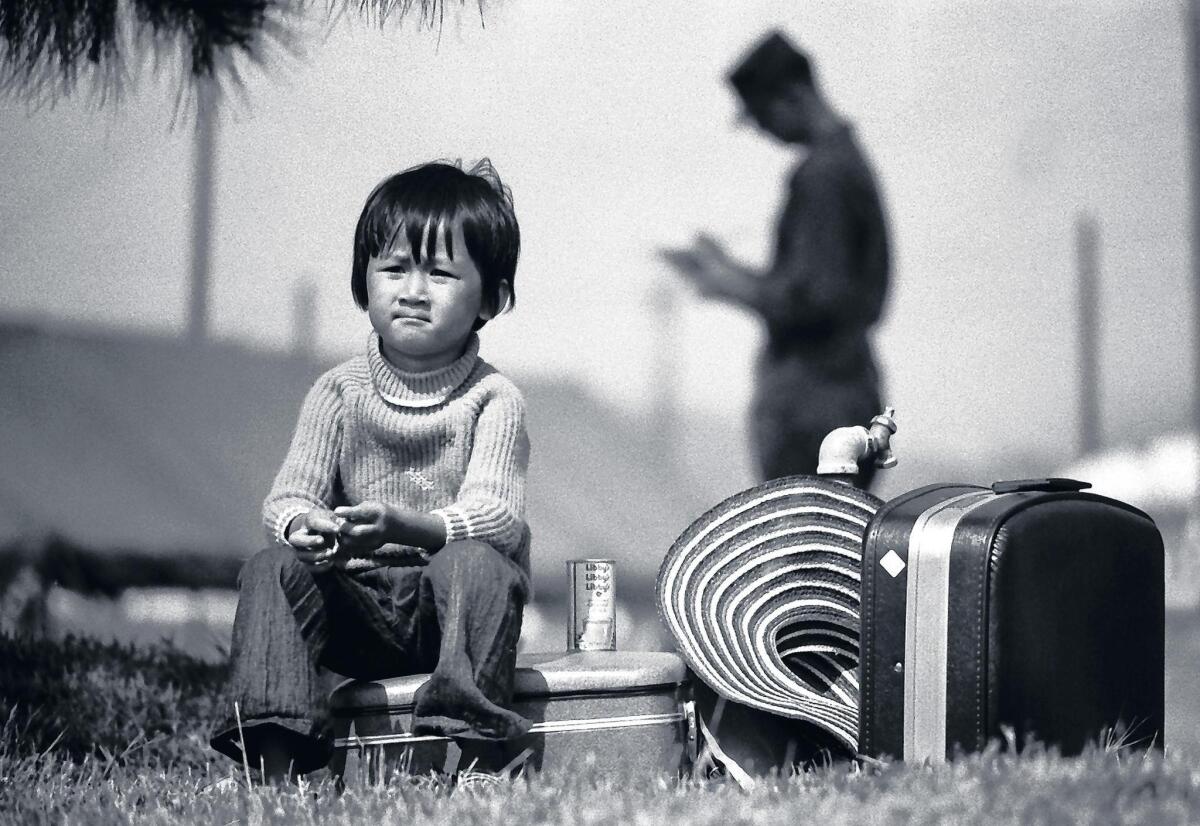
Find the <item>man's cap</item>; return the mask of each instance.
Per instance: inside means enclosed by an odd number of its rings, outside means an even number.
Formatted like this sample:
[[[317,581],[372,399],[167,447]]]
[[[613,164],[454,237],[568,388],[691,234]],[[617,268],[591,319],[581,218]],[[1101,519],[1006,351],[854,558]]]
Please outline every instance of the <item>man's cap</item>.
[[[859,631],[861,614],[859,590],[863,535],[882,500],[851,486],[812,476],[792,476],[767,482],[729,497],[696,520],[670,548],[661,565],[655,587],[660,613],[680,652],[694,673],[720,696],[755,709],[816,724],[853,751],[857,749]]]
[[[773,90],[796,81],[811,85],[813,80],[811,65],[806,55],[799,50],[777,29],[769,33],[753,47],[729,73],[728,80],[740,96],[744,99],[754,94]]]

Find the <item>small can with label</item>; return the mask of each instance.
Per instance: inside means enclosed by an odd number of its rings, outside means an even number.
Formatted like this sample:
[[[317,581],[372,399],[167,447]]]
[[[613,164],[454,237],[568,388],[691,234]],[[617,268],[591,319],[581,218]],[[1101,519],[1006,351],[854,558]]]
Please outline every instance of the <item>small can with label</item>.
[[[569,603],[568,608],[568,650],[589,651],[616,650],[615,560],[580,559],[567,561]]]

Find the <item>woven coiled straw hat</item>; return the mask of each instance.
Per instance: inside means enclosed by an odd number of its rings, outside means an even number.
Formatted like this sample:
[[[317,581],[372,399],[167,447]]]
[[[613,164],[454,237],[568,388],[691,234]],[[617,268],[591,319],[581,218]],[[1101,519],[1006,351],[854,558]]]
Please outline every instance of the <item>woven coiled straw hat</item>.
[[[854,487],[813,476],[792,476],[765,483],[729,497],[696,520],[673,544],[660,567],[657,584],[659,609],[682,655],[699,678],[724,698],[761,710],[818,725],[851,749],[856,749],[859,689],[856,671],[859,653],[861,544],[868,523],[882,501]]]

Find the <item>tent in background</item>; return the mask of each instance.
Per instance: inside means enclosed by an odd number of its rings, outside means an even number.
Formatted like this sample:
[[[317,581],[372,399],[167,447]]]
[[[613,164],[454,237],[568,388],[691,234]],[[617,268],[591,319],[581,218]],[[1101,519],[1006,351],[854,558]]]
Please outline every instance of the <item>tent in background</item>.
[[[35,561],[50,578],[76,590],[114,594],[131,585],[233,586],[239,564],[264,543],[259,507],[284,454],[305,392],[329,363],[217,341],[200,344],[160,334],[65,330],[60,325],[0,324],[0,467],[0,532],[0,567],[12,571],[17,562]],[[523,382],[533,446],[528,497],[538,602],[557,617],[565,599],[565,560],[582,556],[617,559],[621,593],[653,625],[652,580],[665,550],[690,521],[745,481],[734,476],[697,483],[666,458],[689,448],[677,433],[656,431],[656,420],[638,420],[615,411],[571,383]]]

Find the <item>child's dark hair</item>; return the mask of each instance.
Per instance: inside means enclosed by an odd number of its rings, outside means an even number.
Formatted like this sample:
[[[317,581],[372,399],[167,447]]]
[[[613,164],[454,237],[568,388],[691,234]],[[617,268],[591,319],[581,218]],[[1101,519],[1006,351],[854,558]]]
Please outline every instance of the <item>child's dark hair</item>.
[[[376,186],[367,199],[356,226],[351,281],[352,294],[360,309],[367,309],[366,271],[369,260],[396,241],[397,232],[401,227],[418,264],[422,258],[421,241],[427,227],[445,226],[444,243],[448,253],[455,256],[449,230],[455,220],[460,220],[467,251],[480,271],[483,287],[483,305],[495,314],[511,307],[515,300],[515,274],[520,244],[519,229],[510,194],[488,161],[484,158],[468,172],[455,165],[442,162],[428,163],[390,176]],[[432,257],[436,249],[436,233],[429,231],[424,254]],[[505,281],[509,284],[508,306],[501,306],[500,284]],[[479,318],[473,329],[479,329],[486,322]]]

